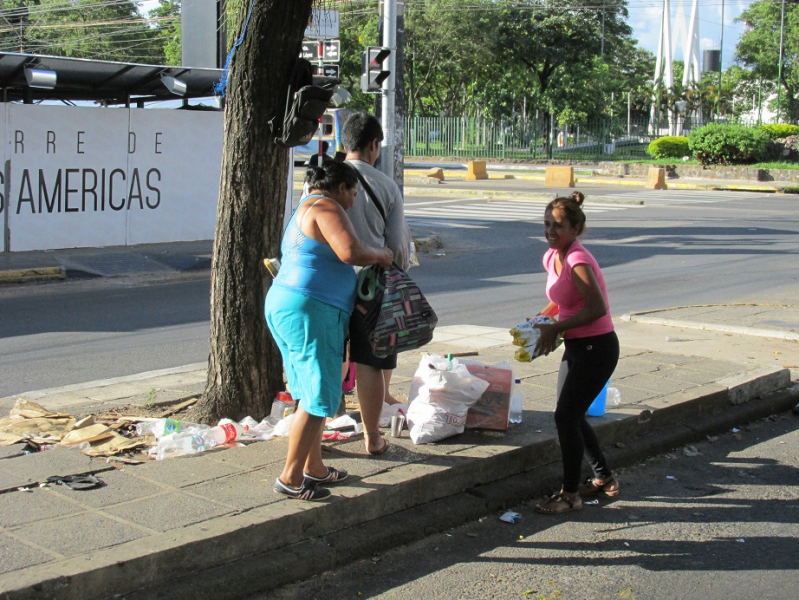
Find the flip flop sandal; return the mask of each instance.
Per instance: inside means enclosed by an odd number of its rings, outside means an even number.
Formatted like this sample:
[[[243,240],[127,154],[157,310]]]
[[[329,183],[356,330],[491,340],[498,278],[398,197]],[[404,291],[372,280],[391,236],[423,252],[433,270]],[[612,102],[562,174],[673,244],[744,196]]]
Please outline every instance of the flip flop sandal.
[[[272,487],[275,492],[289,497],[295,499],[310,501],[316,501],[328,498],[331,494],[330,490],[320,487],[315,483],[306,479],[303,482],[302,486],[298,488],[291,487],[283,482],[277,477]]]
[[[340,482],[344,480],[348,477],[348,472],[342,469],[338,469],[331,467],[327,467],[327,475],[320,478],[303,472],[304,478],[316,484],[332,484]]]
[[[581,510],[583,506],[581,502],[579,505],[561,493],[556,493],[551,495],[546,502],[539,504],[534,507],[535,511],[542,514],[554,515]]]
[[[72,475],[70,476],[52,476],[47,479],[47,483],[62,485],[71,490],[85,490],[94,489],[105,485],[103,481],[92,475]]]
[[[368,454],[372,456],[379,456],[385,454],[391,444],[381,435],[380,439],[384,442],[381,448],[375,451],[370,451],[367,449]]]
[[[619,491],[619,482],[613,477],[611,477],[606,480],[588,478],[579,488],[580,495],[605,495],[611,497],[618,495]],[[602,483],[596,483],[602,480]]]

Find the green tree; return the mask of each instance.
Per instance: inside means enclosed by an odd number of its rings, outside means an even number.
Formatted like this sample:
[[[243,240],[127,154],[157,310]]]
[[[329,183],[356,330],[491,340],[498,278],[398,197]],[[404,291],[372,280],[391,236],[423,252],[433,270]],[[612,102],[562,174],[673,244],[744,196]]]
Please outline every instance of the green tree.
[[[521,63],[534,79],[539,105],[548,113],[558,114],[567,109],[588,116],[589,111],[570,105],[583,94],[596,95],[584,89],[585,77],[580,77],[580,70],[585,75],[596,74],[595,69],[587,68],[586,64],[596,65],[594,58],[609,64],[626,49],[624,40],[629,38],[631,30],[626,21],[627,13],[625,0],[605,5],[601,0],[586,0],[578,6],[564,8],[562,3],[551,0],[502,0],[496,4],[500,7],[495,17],[498,24],[494,38],[496,50],[504,64]],[[583,104],[592,103],[592,99],[586,97]],[[600,90],[607,84],[601,83]]]
[[[0,50],[86,58],[140,62],[163,62],[162,45],[157,42],[155,32],[138,13],[135,2],[128,0],[108,0],[104,2],[87,0],[0,0]]]
[[[636,47],[636,40],[626,37],[619,39],[619,46],[610,56],[606,56],[604,62],[607,66],[606,76],[600,80],[604,82],[604,96],[614,117],[626,116],[628,104],[628,93],[631,106],[631,118],[636,119],[648,117],[652,94],[652,81],[656,59],[651,52],[642,48]],[[611,91],[613,95],[612,104],[610,103]],[[609,109],[605,112],[610,113]]]
[[[488,42],[492,27],[486,13],[490,13],[495,3],[485,0],[476,0],[465,5],[461,0],[424,0],[406,6],[406,44],[405,48],[406,82],[409,115],[459,116],[467,112],[470,103],[469,92],[474,90],[480,83],[480,75],[490,71],[493,64],[492,50]],[[495,71],[495,78],[501,75],[501,71]]]
[[[164,64],[171,65],[182,65],[181,36],[181,20],[180,16],[181,0],[159,0],[159,6],[148,12],[149,19],[155,30],[158,43],[163,46]]]
[[[205,394],[192,410],[189,418],[204,422],[214,422],[221,417],[240,419],[247,415],[260,418],[267,414],[276,392],[283,389],[282,364],[279,352],[267,329],[263,313],[263,302],[271,280],[262,263],[264,258],[278,254],[281,237],[290,151],[275,144],[268,124],[271,119],[283,113],[289,79],[299,53],[304,30],[311,14],[312,0],[238,0],[233,39],[242,41],[229,64],[220,186],[212,264],[210,353]]]
[[[377,45],[378,35],[378,0],[369,0],[355,10],[351,5],[348,10],[346,4],[338,3],[337,7],[340,11],[340,32],[341,46],[340,77],[342,81],[342,86],[349,90],[352,96],[347,106],[355,110],[364,110],[370,112],[374,111],[375,95],[363,93],[360,88],[361,60],[361,55],[367,46]]]
[[[736,58],[744,62],[746,66],[751,68],[752,74],[759,79],[777,82],[779,74],[779,54],[781,27],[781,2],[765,1],[753,2],[736,20],[746,25],[746,30],[739,41],[736,52]],[[778,83],[781,87],[780,95],[780,117],[792,123],[799,123],[799,66],[796,61],[799,57],[799,4],[795,0],[784,4],[785,11],[783,43],[783,62],[781,76]],[[768,105],[776,111],[777,99],[772,99]]]

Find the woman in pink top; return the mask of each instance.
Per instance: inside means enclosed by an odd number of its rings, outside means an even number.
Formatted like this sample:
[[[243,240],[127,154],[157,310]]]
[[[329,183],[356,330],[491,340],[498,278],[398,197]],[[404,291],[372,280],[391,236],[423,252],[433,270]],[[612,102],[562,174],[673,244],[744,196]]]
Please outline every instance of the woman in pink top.
[[[536,511],[545,514],[558,514],[582,509],[581,495],[617,495],[619,486],[607,465],[596,436],[586,419],[587,409],[609,380],[618,362],[619,344],[612,322],[604,278],[596,260],[577,239],[584,231],[586,218],[581,207],[585,198],[581,192],[574,192],[571,196],[554,199],[545,209],[544,230],[549,249],[544,256],[543,263],[548,275],[546,290],[550,302],[539,314],[559,314],[559,320],[553,325],[537,325],[541,333],[536,350],[545,355],[555,349],[557,338],[562,333],[565,349],[559,372],[555,418],[562,455],[564,476],[562,489],[535,507]],[[591,467],[594,476],[580,485],[583,454]]]

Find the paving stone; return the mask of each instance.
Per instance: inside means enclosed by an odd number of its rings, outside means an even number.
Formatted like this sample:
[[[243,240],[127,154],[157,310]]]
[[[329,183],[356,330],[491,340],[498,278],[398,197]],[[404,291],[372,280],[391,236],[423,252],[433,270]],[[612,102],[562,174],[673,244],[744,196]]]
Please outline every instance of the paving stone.
[[[214,460],[209,454],[235,452],[242,449],[239,448],[211,450],[207,453],[172,458],[160,461],[151,461],[146,464],[137,466],[135,470],[131,470],[130,474],[151,480],[157,483],[176,488],[192,485],[246,470],[232,462],[222,462]],[[174,461],[182,461],[179,468],[175,467]]]
[[[62,486],[54,486],[51,492],[71,499],[86,507],[101,508],[135,500],[151,495],[161,494],[167,490],[163,487],[128,474],[126,467],[126,471],[114,470],[101,473],[96,476],[106,484],[101,487],[89,490],[76,491],[67,489]],[[132,466],[129,471],[134,471],[136,467]]]
[[[85,512],[85,508],[45,488],[34,487],[28,492],[14,491],[0,494],[0,527],[9,528],[17,527],[31,522]]]
[[[24,543],[19,540],[0,532],[0,556],[2,556],[0,563],[0,573],[8,573],[13,571],[30,567],[40,564],[52,561],[56,557],[41,550]]]
[[[224,515],[236,511],[232,507],[197,498],[190,495],[178,492],[173,492],[150,498],[145,501],[129,503],[105,508],[104,512],[110,515],[155,531],[165,531],[176,529]]]
[[[73,556],[120,544],[147,536],[147,532],[96,513],[83,513],[64,518],[37,522],[15,530],[14,534],[49,550],[65,556]]]

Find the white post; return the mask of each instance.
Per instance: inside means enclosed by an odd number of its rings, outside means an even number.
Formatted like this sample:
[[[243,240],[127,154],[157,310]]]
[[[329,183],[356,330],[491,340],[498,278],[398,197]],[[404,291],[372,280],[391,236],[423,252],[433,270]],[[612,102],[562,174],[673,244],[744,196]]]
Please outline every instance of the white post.
[[[388,59],[388,69],[390,73],[389,77],[383,82],[381,106],[381,124],[383,129],[384,137],[381,147],[380,170],[393,180],[394,176],[395,110],[396,52],[397,0],[383,0],[383,46],[390,48],[391,52]]]
[[[628,92],[628,100],[627,123],[627,137],[630,138],[631,136],[631,92]]]

